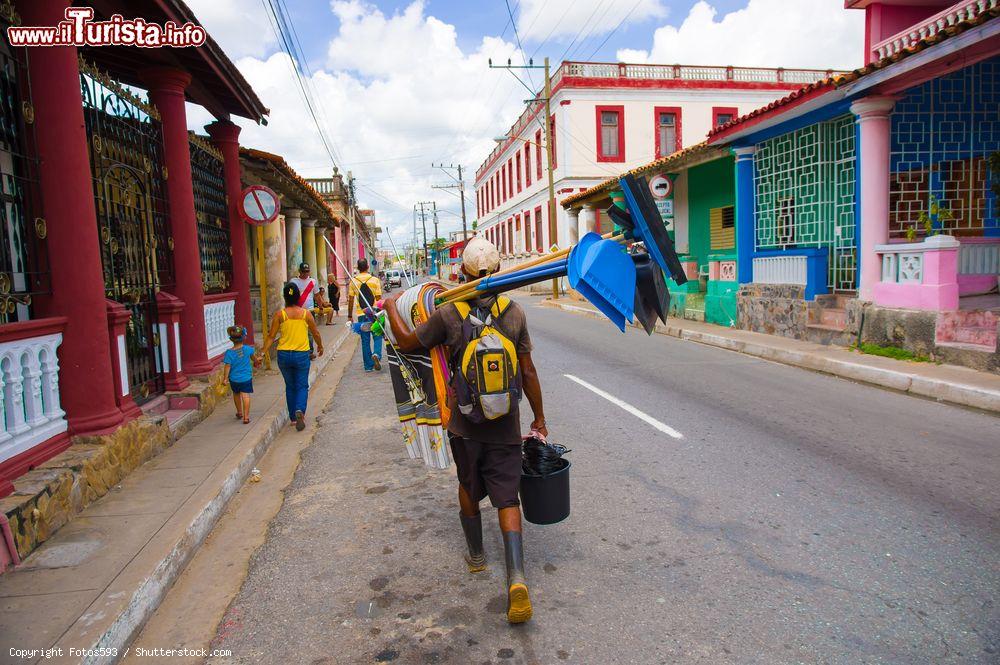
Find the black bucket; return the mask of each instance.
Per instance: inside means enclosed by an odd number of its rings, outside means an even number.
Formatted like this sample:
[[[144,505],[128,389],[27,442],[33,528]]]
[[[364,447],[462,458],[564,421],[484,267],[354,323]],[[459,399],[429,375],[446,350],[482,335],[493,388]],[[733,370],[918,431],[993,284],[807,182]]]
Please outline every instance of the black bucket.
[[[567,518],[570,513],[570,468],[571,464],[568,460],[560,459],[560,469],[545,475],[531,475],[522,473],[520,484],[520,498],[525,519],[534,524],[543,525],[557,523]]]

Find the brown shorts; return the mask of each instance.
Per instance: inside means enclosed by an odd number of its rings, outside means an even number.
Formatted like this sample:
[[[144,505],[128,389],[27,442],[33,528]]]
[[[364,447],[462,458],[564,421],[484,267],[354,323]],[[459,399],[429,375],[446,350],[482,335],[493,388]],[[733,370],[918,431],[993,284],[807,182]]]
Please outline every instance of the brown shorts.
[[[493,506],[498,509],[519,506],[518,492],[522,465],[521,447],[516,444],[506,444],[486,443],[449,434],[450,445],[456,466],[459,482],[474,501],[478,502],[488,495]]]

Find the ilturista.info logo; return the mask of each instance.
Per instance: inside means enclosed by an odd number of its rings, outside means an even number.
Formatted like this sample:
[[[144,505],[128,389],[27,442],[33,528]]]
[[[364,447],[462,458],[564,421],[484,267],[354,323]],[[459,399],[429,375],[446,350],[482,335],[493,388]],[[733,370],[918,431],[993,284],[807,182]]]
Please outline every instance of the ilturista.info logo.
[[[6,29],[11,46],[105,46],[110,45],[133,46],[144,48],[182,48],[204,45],[208,33],[199,25],[189,22],[178,24],[172,21],[161,24],[149,22],[142,18],[125,19],[121,14],[113,14],[108,21],[94,21],[95,9],[88,7],[70,7],[65,10],[65,19],[54,26],[13,26]]]

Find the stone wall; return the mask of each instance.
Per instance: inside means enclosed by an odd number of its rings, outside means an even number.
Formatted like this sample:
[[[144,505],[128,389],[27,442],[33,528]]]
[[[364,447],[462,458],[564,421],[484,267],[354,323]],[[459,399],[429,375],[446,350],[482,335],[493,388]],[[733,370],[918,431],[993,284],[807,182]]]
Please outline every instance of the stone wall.
[[[782,285],[750,283],[741,285],[737,293],[738,320],[736,325],[739,329],[800,339],[804,339],[808,320],[808,308],[804,296],[805,287],[798,285]]]
[[[885,308],[866,303],[864,311],[863,342],[902,348],[927,357],[935,361],[969,367],[976,370],[1000,373],[1000,349],[990,352],[956,345],[952,346],[943,346],[936,343],[937,312]]]
[[[219,401],[226,398],[222,386],[222,369],[217,369],[213,374],[193,382],[182,392],[168,394],[198,398],[198,407],[194,417],[182,419],[172,429],[163,415],[143,415],[107,435],[74,437],[69,448],[16,480],[14,493],[0,500],[0,519],[7,518],[18,554],[21,560],[90,504],[106,494],[134,470],[172,444],[213,411]]]

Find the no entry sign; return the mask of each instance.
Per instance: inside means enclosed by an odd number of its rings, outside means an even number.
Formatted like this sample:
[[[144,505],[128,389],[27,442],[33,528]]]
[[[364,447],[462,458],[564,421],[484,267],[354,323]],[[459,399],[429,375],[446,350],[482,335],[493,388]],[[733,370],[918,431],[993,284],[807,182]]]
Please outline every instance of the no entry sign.
[[[276,219],[280,211],[280,204],[277,194],[266,186],[254,185],[243,190],[241,201],[241,213],[245,221],[251,225],[260,226],[268,224]]]

